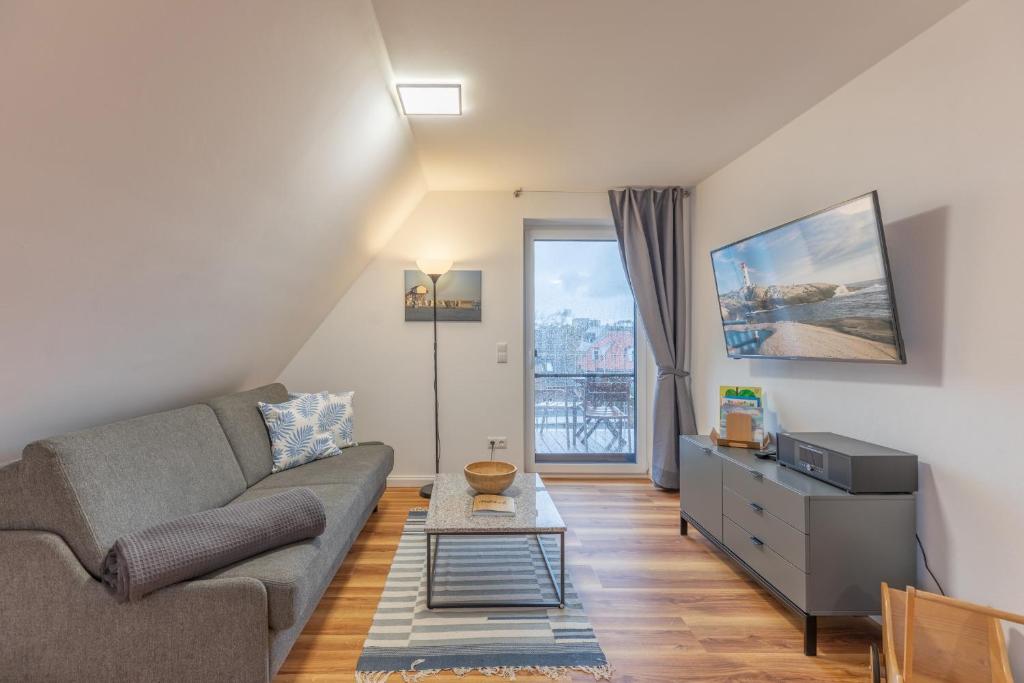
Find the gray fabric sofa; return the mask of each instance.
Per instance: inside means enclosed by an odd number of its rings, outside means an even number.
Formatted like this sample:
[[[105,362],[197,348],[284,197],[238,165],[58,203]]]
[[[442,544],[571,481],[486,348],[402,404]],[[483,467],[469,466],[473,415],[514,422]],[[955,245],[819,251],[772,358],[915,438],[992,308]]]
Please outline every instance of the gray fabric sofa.
[[[182,408],[31,443],[20,460],[0,469],[0,681],[267,681],[277,672],[364,524],[375,509],[393,465],[393,449],[377,442],[344,449],[343,454],[271,475],[270,443],[256,401],[281,402],[289,398],[283,385],[275,384]],[[328,517],[322,536],[266,552],[195,580],[164,588],[135,603],[118,603],[98,580],[105,554],[120,535],[187,514],[265,496],[296,486],[310,487],[322,500]]]

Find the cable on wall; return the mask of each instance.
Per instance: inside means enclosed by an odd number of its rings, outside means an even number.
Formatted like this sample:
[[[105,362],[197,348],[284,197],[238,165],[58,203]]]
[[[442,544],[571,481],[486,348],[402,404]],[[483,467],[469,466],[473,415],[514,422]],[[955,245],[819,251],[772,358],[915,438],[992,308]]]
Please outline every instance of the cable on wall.
[[[915,537],[917,541],[918,546],[920,549],[926,571],[935,583],[941,595],[946,596],[946,594],[941,584],[930,567],[929,564],[928,558],[919,535],[915,533]]]

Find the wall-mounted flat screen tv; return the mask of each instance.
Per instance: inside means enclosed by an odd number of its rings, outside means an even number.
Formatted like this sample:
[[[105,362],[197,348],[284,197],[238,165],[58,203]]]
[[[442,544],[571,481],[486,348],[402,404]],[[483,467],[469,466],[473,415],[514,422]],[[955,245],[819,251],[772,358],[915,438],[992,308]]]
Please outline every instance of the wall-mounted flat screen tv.
[[[897,363],[905,362],[877,195],[875,191],[714,250],[711,255],[728,355],[733,358],[766,358]]]

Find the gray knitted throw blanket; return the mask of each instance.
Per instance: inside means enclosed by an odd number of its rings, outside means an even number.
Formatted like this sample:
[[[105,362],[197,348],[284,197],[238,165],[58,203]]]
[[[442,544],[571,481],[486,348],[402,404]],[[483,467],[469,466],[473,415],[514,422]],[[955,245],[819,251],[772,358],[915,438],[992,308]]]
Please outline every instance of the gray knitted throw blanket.
[[[325,509],[317,495],[307,488],[296,488],[257,499],[189,515],[128,534],[117,540],[105,559],[101,579],[121,602],[138,600],[149,593],[170,585],[200,576],[276,547],[314,537],[324,532],[326,521]]]

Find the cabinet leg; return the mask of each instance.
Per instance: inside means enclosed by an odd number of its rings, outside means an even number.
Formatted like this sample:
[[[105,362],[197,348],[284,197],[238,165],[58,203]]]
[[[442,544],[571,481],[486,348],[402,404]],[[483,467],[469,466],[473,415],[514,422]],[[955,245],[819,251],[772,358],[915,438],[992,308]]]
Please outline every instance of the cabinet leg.
[[[807,656],[816,656],[817,626],[817,617],[812,615],[805,615],[804,620],[804,654]]]
[[[688,524],[685,518],[680,517],[680,534],[685,536],[688,532]]]

